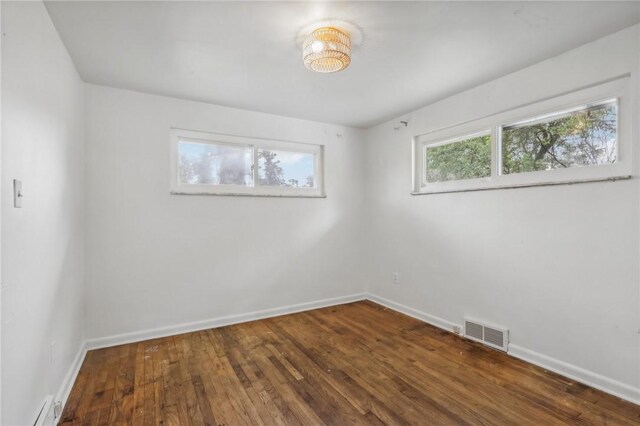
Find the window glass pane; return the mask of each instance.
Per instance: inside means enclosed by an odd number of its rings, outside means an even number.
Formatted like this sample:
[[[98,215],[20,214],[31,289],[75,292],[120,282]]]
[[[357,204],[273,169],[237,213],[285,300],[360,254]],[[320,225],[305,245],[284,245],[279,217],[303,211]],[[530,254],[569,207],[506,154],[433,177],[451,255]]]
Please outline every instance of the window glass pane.
[[[215,185],[234,185],[253,186],[252,165],[252,146],[214,144],[180,141],[178,146],[179,158],[178,171],[180,184]]]
[[[258,149],[259,181],[260,185],[287,187],[312,188],[316,188],[315,175],[314,154],[308,153],[301,153],[285,151],[266,150]]]
[[[615,101],[569,113],[554,116],[535,122],[505,127],[502,130],[502,173],[507,174],[614,163],[616,159],[616,145],[617,111]]]
[[[486,177],[490,176],[491,172],[491,138],[489,134],[478,136],[442,145],[431,147],[427,146],[425,152],[426,178],[427,182],[438,182],[454,180],[461,180]]]

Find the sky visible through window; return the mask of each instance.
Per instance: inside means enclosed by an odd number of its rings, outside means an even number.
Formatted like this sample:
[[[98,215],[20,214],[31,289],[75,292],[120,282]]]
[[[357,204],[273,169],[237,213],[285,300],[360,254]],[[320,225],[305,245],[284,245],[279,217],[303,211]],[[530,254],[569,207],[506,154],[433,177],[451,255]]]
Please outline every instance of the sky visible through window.
[[[253,147],[246,145],[230,145],[179,141],[179,165],[178,170],[180,182],[184,184],[227,185],[234,185],[253,186]],[[315,161],[314,154],[284,151],[258,149],[258,173],[261,185],[287,187],[304,187],[311,188],[316,186],[314,181],[315,169]]]
[[[287,152],[285,151],[278,151],[277,154],[280,161],[283,166],[285,180],[294,179],[303,182],[309,175],[313,175],[314,171],[314,156],[311,154]]]
[[[251,169],[252,161],[252,147],[244,145],[229,145],[196,143],[180,141],[179,146],[179,165],[178,169],[180,182],[184,184],[217,185],[235,185],[250,186],[254,183]]]
[[[264,185],[277,186],[308,187],[314,187],[314,155],[309,153],[301,153],[285,151],[265,150],[258,150],[259,164],[259,173],[260,183]]]

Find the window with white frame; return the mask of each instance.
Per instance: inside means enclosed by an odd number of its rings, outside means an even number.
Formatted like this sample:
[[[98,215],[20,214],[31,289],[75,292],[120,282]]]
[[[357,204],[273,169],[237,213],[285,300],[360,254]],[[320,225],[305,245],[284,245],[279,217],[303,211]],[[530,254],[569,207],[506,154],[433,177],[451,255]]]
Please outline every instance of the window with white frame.
[[[424,153],[425,183],[484,178],[489,177],[491,173],[491,135],[488,131],[480,134],[469,135],[424,146]]]
[[[171,134],[171,192],[177,194],[208,194],[319,197],[323,196],[323,147],[319,145],[251,138],[236,136],[172,129]]]
[[[488,189],[628,178],[631,173],[631,115],[632,105],[629,78],[625,77],[606,83],[484,118],[414,137],[414,194]]]
[[[617,150],[617,100],[610,100],[600,104],[583,106],[570,111],[556,113],[551,115],[501,127],[500,132],[500,145],[501,173],[508,174],[615,163]]]

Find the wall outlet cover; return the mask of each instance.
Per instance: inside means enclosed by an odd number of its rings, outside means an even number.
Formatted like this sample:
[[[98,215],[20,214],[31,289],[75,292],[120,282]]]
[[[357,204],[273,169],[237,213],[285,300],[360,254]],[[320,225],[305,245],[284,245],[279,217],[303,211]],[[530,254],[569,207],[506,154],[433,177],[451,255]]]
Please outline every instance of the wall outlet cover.
[[[22,206],[22,200],[23,196],[22,189],[22,181],[18,180],[19,179],[14,179],[13,181],[14,197],[14,208],[21,208]]]

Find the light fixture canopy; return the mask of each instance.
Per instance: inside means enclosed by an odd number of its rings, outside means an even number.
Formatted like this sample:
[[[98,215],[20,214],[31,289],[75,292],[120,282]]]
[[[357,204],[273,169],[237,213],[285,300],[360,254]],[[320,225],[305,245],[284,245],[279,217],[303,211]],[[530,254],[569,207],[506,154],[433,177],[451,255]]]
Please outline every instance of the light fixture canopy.
[[[305,67],[310,70],[323,73],[330,73],[340,71],[348,67],[351,61],[351,38],[347,33],[334,27],[321,27],[310,33],[305,39],[303,45],[303,59]]]

